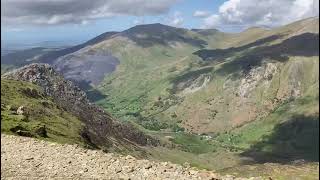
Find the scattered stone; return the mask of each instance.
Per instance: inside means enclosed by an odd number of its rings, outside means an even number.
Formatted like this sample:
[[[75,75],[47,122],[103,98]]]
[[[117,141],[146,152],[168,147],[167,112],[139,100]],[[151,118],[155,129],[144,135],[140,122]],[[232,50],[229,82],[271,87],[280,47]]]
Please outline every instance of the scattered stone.
[[[18,125],[19,126],[16,126],[10,129],[10,131],[19,135],[19,136],[32,137],[33,137],[33,134],[29,132],[29,131],[22,127]]]
[[[146,164],[144,168],[147,169],[153,168],[152,167],[152,165],[150,164]]]
[[[186,162],[182,164],[184,165],[183,166],[187,168],[190,168],[191,167],[190,163]]]
[[[1,103],[1,110],[5,110],[6,108],[5,104]]]
[[[124,158],[127,160],[131,159],[135,159],[133,156],[129,155],[128,155]]]
[[[18,115],[23,115],[25,111],[25,107],[23,106],[19,106],[16,112]]]
[[[200,179],[209,180],[231,180],[236,179],[232,176],[221,177],[216,175],[211,171],[200,171],[196,169],[185,168],[179,165],[175,165],[169,162],[152,162],[148,160],[139,160],[132,162],[133,156],[120,157],[119,155],[108,153],[96,153],[99,151],[84,149],[75,145],[65,145],[47,142],[25,137],[12,136],[1,134],[1,160],[2,164],[1,169],[1,179],[9,179],[13,177],[16,179],[99,179],[122,179],[126,180],[155,179],[196,180]],[[33,169],[26,169],[31,166]],[[112,163],[110,159],[114,160]],[[71,166],[71,162],[74,162]]]
[[[122,172],[122,169],[120,167],[116,167],[115,170],[116,173],[118,173]]]
[[[189,173],[190,175],[194,175],[198,174],[198,172],[194,170],[190,170]]]
[[[124,166],[123,169],[124,169],[126,173],[130,173],[134,171],[134,168],[130,166]]]
[[[28,157],[24,160],[33,160],[35,158],[31,157]]]

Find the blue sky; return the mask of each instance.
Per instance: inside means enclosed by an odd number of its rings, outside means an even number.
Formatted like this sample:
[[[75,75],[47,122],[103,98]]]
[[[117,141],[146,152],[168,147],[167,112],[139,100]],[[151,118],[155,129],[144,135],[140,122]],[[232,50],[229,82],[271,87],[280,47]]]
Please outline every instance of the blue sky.
[[[138,24],[160,23],[178,27],[191,28],[216,28],[223,31],[240,31],[251,26],[266,26],[270,27],[282,25],[293,21],[312,16],[317,16],[319,12],[318,6],[319,0],[263,0],[259,1],[253,0],[90,0],[35,0],[31,1],[19,0],[1,0],[1,25],[2,29],[1,36],[4,43],[34,43],[46,41],[54,41],[72,44],[82,42],[108,31],[122,31]]]

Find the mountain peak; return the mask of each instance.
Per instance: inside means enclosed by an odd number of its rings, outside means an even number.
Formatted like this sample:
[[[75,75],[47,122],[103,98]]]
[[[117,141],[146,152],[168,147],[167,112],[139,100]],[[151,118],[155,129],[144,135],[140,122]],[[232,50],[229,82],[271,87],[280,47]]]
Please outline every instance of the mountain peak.
[[[154,23],[156,24],[150,24],[138,25],[131,28],[122,32],[121,31],[121,35],[126,37],[132,40],[138,44],[139,45],[144,47],[148,47],[156,44],[167,45],[171,42],[178,42],[185,43],[189,44],[193,46],[203,47],[207,44],[204,40],[196,38],[193,37],[188,34],[188,29],[174,27],[158,23]]]
[[[166,25],[159,23],[154,23],[152,24],[147,24],[137,25],[122,32],[131,33],[143,33],[141,32],[149,33],[154,31],[157,32],[162,32],[166,30],[176,30],[180,28],[178,28]]]
[[[136,27],[151,26],[156,26],[161,27],[159,26],[166,27],[170,27],[174,28],[174,27],[160,23],[152,23],[148,24],[140,24],[133,27],[132,28]]]

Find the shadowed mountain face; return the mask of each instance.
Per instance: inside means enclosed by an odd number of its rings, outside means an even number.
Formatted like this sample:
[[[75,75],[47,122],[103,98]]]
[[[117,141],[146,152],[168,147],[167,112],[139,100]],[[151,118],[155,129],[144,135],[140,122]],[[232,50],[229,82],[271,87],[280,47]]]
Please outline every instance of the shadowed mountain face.
[[[248,50],[248,53],[241,54],[236,57],[233,61],[225,63],[219,73],[225,74],[229,74],[241,70],[248,71],[252,68],[257,66],[261,66],[263,60],[271,59],[276,61],[283,62],[287,60],[289,56],[305,56],[303,57],[319,56],[319,35],[311,33],[305,33],[300,35],[289,38],[278,44],[267,46],[258,46],[282,38],[276,35],[261,39],[247,45],[239,47],[233,48],[224,49],[208,50],[200,50],[194,53],[200,57],[205,61],[222,62],[228,57],[232,57],[237,53],[241,53],[241,51]],[[251,50],[250,48],[255,48]]]
[[[262,45],[266,43],[271,42],[280,38],[282,36],[277,35],[273,35],[262,39],[260,39],[252,43],[250,43],[246,45],[238,47],[233,47],[226,49],[222,49],[204,50],[200,50],[194,53],[196,55],[197,55],[206,61],[213,61],[224,58],[224,57],[232,55],[232,53],[235,53],[241,51],[257,46]]]
[[[79,82],[84,81],[88,82],[89,84],[98,85],[104,78],[108,74],[114,71],[119,62],[116,58],[109,54],[105,53],[101,55],[97,54],[93,55],[83,55],[79,56],[75,55],[70,55],[58,60],[53,64],[56,69],[63,74],[65,78],[73,81],[79,84]]]

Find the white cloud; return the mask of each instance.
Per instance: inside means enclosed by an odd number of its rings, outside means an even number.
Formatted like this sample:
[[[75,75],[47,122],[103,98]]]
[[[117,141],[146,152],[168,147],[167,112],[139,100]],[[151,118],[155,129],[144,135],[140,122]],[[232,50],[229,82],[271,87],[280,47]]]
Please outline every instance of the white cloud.
[[[179,12],[175,12],[172,17],[169,18],[169,25],[173,26],[178,27],[182,26],[184,22],[184,18],[183,18],[181,13]]]
[[[7,24],[22,24],[51,25],[71,23],[80,24],[94,19],[105,18],[122,15],[138,16],[151,15],[158,15],[167,13],[172,5],[180,0],[92,0],[34,0],[30,1],[24,0],[1,0],[1,22]]]
[[[195,17],[204,18],[210,16],[210,13],[211,12],[198,10],[194,12],[193,15]]]
[[[238,27],[242,26],[244,28],[251,26],[277,26],[285,24],[301,19],[313,16],[318,16],[319,12],[319,0],[259,0],[261,1],[253,0],[228,0],[219,7],[219,11],[217,14],[213,14],[203,20],[203,27],[206,28],[226,27],[229,26]]]
[[[220,23],[220,19],[219,19],[220,17],[218,15],[214,14],[204,19],[204,23],[202,27],[200,28],[209,28],[214,27],[221,24],[218,23]]]

